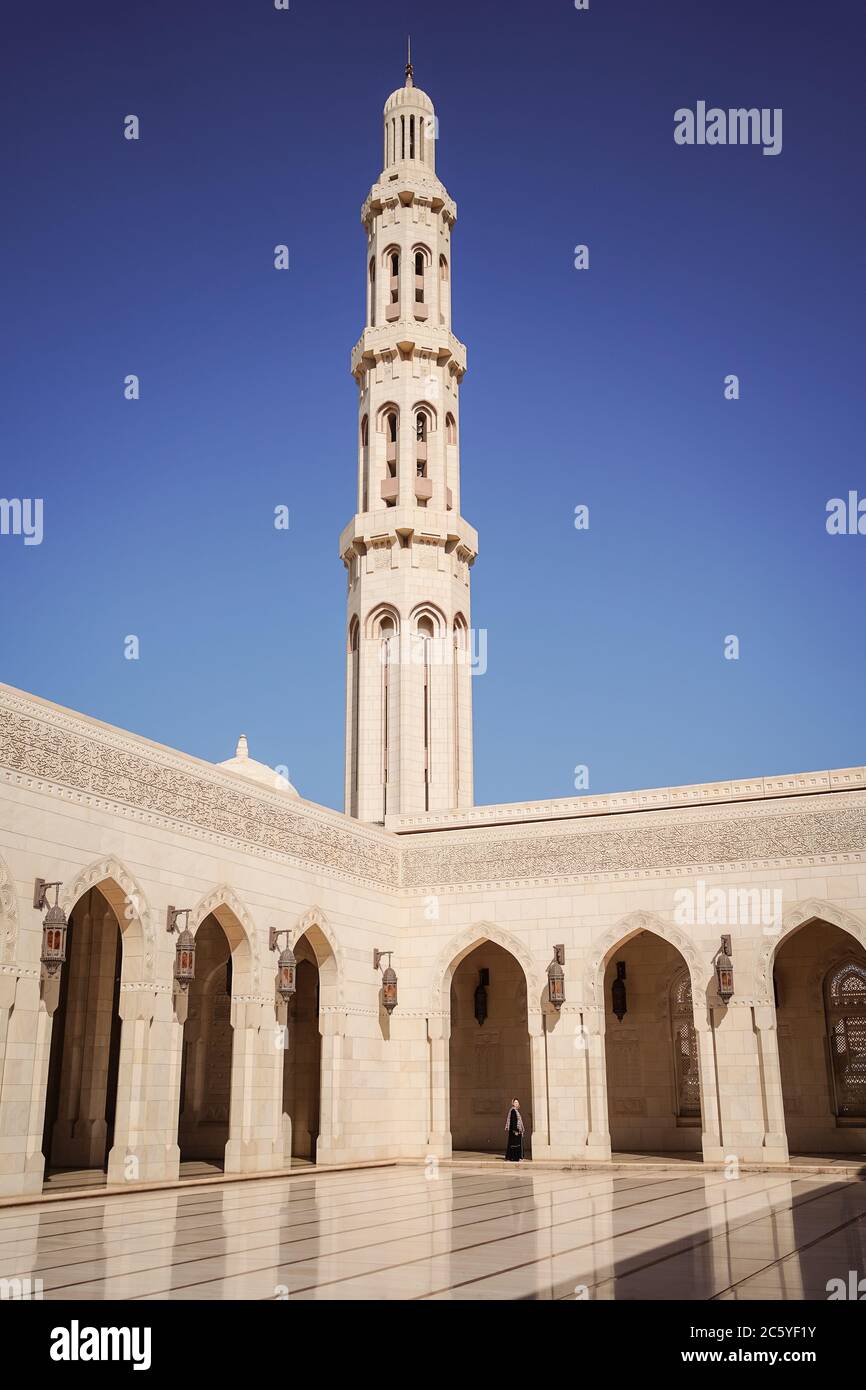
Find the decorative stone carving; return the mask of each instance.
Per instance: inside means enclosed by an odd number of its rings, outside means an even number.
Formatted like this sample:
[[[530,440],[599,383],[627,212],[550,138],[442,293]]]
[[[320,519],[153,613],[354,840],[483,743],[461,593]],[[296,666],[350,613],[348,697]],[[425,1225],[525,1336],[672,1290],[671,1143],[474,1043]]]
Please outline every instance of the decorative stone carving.
[[[238,786],[234,777],[116,730],[96,725],[74,715],[5,689],[0,691],[0,765],[13,780],[51,794],[105,808],[113,813],[249,850],[389,888],[398,886],[399,849],[385,834],[313,807],[287,807],[279,794]]]
[[[432,1001],[429,1015],[450,1014],[450,1000],[446,993],[446,972],[448,976],[447,984],[450,989],[451,967],[456,965],[474,947],[488,941],[500,946],[514,956],[523,969],[526,980],[528,1009],[532,1011],[541,995],[540,983],[528,951],[520,939],[504,929],[488,922],[481,922],[466,928],[448,943],[439,954],[433,974]]]
[[[79,873],[71,882],[64,884],[60,896],[60,902],[68,916],[80,898],[92,888],[102,888],[104,897],[108,897],[122,933],[131,922],[138,925],[143,939],[145,975],[147,980],[152,980],[156,955],[156,944],[154,928],[145,896],[132,875],[120,861],[112,855],[96,860]],[[111,891],[112,885],[122,893],[124,900],[122,904],[117,900],[117,894]]]
[[[5,862],[0,857],[0,926],[2,933],[0,940],[0,959],[10,960],[14,954],[18,925],[17,908],[14,885]]]
[[[604,963],[610,952],[629,937],[640,931],[650,931],[667,941],[679,951],[689,969],[695,1006],[704,998],[713,969],[712,962],[702,962],[691,943],[678,928],[651,912],[636,911],[620,920],[593,943],[584,981],[584,1000],[602,1010],[605,1005],[603,986]]]
[[[797,928],[812,920],[822,921],[849,933],[866,951],[866,924],[856,915],[825,900],[811,898],[791,905],[783,914],[781,931],[774,935],[768,935],[761,945],[755,967],[755,983],[756,999],[763,1004],[773,1003],[772,963],[779,946]]]
[[[605,818],[606,823],[580,821],[552,829],[546,825],[456,831],[449,835],[433,834],[428,841],[414,835],[403,853],[403,884],[410,888],[507,885],[517,880],[584,879],[595,874],[617,878],[643,877],[656,871],[682,873],[741,865],[776,866],[807,861],[824,854],[830,862],[860,861],[866,853],[866,807],[841,805],[829,795],[789,809],[756,806],[718,808],[739,814],[708,816],[693,810]]]
[[[194,933],[207,916],[213,913],[219,917],[219,908],[227,907],[242,929],[250,953],[252,986],[251,993],[257,997],[261,989],[260,935],[249,912],[229,886],[224,884],[207,893],[197,904],[190,916],[190,927]]]

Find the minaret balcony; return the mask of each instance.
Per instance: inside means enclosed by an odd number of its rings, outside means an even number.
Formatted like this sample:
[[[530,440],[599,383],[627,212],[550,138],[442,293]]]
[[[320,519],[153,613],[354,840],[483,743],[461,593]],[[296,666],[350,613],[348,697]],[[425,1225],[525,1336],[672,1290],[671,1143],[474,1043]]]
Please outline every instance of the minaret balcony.
[[[396,441],[388,440],[386,444],[386,463],[396,463],[397,457],[397,446]]]
[[[433,485],[431,479],[424,477],[417,477],[415,481],[415,495],[418,500],[427,502],[432,498],[433,492]]]
[[[424,303],[415,303],[414,308],[414,315],[415,319],[424,322],[428,317],[428,306]]]
[[[400,315],[400,307],[399,303],[389,303],[386,307],[385,313],[386,321],[391,322],[396,321]]]
[[[394,478],[389,478],[382,481],[380,490],[382,499],[386,504],[392,503],[396,503],[399,489],[398,479]]]
[[[413,497],[412,505],[408,505],[404,494],[404,501],[394,506],[387,506],[383,503],[375,510],[355,514],[341,534],[339,554],[343,557],[360,543],[367,547],[373,540],[387,536],[410,535],[421,527],[420,517],[423,516],[423,531],[426,536],[437,536],[443,541],[457,541],[474,558],[478,551],[478,538],[476,530],[457,512],[440,511],[427,506],[420,514]]]
[[[423,439],[416,440],[416,461],[420,463],[426,463],[428,455],[427,450],[427,441]]]
[[[413,331],[407,324],[406,336],[410,339],[405,349],[409,354],[416,349],[436,352],[440,365],[450,361],[455,365],[460,379],[466,369],[466,346],[445,327],[426,320],[423,333],[418,325]],[[370,368],[379,359],[392,356],[397,346],[394,330],[389,323],[366,327],[351,353],[351,372],[358,378],[363,371]],[[386,306],[386,310],[396,308],[399,316],[399,306]],[[404,336],[401,332],[401,342]]]

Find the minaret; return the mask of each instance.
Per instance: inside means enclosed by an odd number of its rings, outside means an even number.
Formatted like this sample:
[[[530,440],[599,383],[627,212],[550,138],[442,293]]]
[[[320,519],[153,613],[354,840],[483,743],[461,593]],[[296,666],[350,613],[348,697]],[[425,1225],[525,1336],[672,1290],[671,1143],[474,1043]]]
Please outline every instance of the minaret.
[[[366,324],[350,361],[359,392],[357,513],[341,535],[340,551],[348,573],[346,774],[345,811],[365,821],[473,805],[470,643],[470,568],[477,555],[477,534],[460,514],[459,389],[466,367],[466,348],[451,332],[452,233],[457,207],[435,174],[437,126],[433,103],[414,83],[410,56],[404,85],[390,96],[384,108],[384,167],[360,211],[366,237]]]

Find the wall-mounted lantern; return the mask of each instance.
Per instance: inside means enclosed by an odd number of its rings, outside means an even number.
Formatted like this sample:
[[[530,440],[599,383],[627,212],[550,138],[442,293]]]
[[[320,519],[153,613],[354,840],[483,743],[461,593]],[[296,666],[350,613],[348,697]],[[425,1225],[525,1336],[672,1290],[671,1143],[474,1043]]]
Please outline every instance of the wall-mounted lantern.
[[[621,1023],[627,1011],[627,998],[625,981],[626,977],[626,961],[616,961],[616,976],[611,987],[612,1007],[615,1015]]]
[[[51,977],[59,970],[66,958],[67,917],[64,911],[59,905],[59,890],[61,882],[49,882],[37,877],[34,884],[33,907],[41,912],[46,906],[46,898],[49,889],[55,889],[55,902],[47,907],[43,923],[41,962],[46,975]]]
[[[386,955],[388,959],[388,965],[382,972],[382,1002],[390,1017],[398,1003],[398,994],[397,990],[398,982],[396,973],[391,966],[391,957],[394,952],[374,949],[373,956],[374,970],[379,971],[381,961]]]
[[[194,979],[195,973],[195,938],[189,927],[189,919],[192,909],[177,909],[171,905],[167,908],[166,921],[166,930],[171,934],[177,933],[174,978],[180,990],[186,991]],[[183,930],[179,929],[178,920],[181,916],[187,920]]]
[[[721,947],[715,958],[715,965],[717,988],[720,999],[726,1004],[732,997],[734,993],[734,984],[731,942],[730,934],[721,936]]]
[[[474,1013],[479,1026],[483,1026],[488,1013],[488,1000],[487,991],[489,984],[489,968],[481,968],[479,972],[479,981],[474,993]]]
[[[288,1003],[289,999],[296,993],[296,959],[287,940],[284,947],[279,956],[277,968],[276,989],[284,1003]],[[281,929],[271,928],[269,935],[269,948],[272,952],[278,947],[280,937],[284,936],[288,938],[289,933],[287,929]]]
[[[564,945],[554,945],[554,957],[547,970],[548,982],[548,995],[550,1003],[559,1011],[565,1000],[565,975],[563,967],[565,958]]]

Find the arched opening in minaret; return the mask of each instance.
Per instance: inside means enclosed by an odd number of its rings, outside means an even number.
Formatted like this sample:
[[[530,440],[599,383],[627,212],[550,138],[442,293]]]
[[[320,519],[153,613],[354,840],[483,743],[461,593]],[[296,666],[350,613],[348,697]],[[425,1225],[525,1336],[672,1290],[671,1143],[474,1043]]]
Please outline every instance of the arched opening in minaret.
[[[789,1151],[802,1154],[863,1153],[866,1149],[866,952],[858,939],[841,928],[814,918],[785,937],[774,954],[773,979],[783,1106]]]
[[[369,422],[367,414],[362,417],[360,436],[361,462],[361,510],[367,512],[369,503]]]
[[[613,1152],[666,1152],[702,1150],[700,1063],[690,973],[682,954],[669,942],[651,931],[641,930],[611,949],[604,966],[605,1048],[610,1139]]]
[[[439,262],[439,324],[447,326],[450,314],[450,285],[448,261],[445,255],[440,255]]]
[[[450,984],[451,1027],[449,1053],[450,1126],[452,1150],[504,1156],[506,1143],[505,1124],[512,1098],[518,1098],[526,1129],[524,1151],[528,1158],[531,1146],[532,1118],[531,1063],[526,978],[520,963],[510,952],[487,939],[466,954],[453,971]]]
[[[376,327],[376,274],[375,259],[371,258],[369,264],[368,291],[368,307],[367,320],[371,327]]]
[[[119,1008],[123,945],[119,916],[99,888],[93,887],[80,897],[70,913],[66,941],[66,960],[60,970],[58,1002],[53,1016],[43,1128],[43,1150],[46,1174],[51,1173],[52,1187],[67,1181],[69,1170],[105,1171],[113,1142],[117,1102],[121,1032]]]

